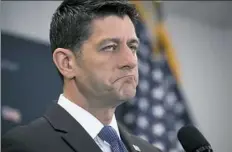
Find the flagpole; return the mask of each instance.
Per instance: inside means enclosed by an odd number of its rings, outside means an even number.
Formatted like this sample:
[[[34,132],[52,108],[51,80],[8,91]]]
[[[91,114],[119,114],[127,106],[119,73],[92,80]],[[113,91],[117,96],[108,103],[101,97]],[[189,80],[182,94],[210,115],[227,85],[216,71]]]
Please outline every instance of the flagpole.
[[[176,53],[171,42],[170,37],[168,33],[165,28],[164,23],[163,3],[162,1],[157,1],[153,0],[152,3],[155,10],[155,14],[157,17],[158,22],[155,26],[154,24],[153,34],[156,35],[157,40],[156,43],[157,48],[155,49],[155,53],[159,52],[162,50],[166,54],[168,62],[171,68],[171,70],[177,81],[179,84],[181,81],[180,76],[180,72],[179,63],[176,56]]]

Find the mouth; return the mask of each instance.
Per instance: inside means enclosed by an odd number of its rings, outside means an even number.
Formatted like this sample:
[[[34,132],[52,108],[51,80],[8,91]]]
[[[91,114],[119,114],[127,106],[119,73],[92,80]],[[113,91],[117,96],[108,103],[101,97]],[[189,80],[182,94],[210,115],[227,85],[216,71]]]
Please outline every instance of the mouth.
[[[117,78],[114,82],[116,82],[121,79],[133,79],[135,82],[135,76],[133,75],[128,75],[121,77]]]

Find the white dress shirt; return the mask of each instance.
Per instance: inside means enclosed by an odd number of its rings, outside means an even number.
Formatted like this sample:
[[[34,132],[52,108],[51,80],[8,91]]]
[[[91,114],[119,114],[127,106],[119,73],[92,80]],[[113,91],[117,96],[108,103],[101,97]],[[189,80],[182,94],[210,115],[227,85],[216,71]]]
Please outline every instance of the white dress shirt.
[[[76,104],[67,99],[63,94],[61,94],[58,101],[58,104],[66,110],[75,120],[79,122],[82,126],[88,133],[93,139],[103,152],[112,152],[108,143],[97,136],[98,134],[104,126],[99,120],[87,111]],[[120,136],[117,123],[116,120],[115,115],[113,115],[113,118],[110,124],[109,125],[115,129],[120,139]]]

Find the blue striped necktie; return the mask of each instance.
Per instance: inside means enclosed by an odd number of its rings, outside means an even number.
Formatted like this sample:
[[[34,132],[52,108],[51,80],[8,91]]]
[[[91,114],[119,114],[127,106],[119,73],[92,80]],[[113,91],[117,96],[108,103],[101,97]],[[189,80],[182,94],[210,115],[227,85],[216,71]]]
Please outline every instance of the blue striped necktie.
[[[101,139],[105,141],[111,145],[111,148],[112,152],[128,152],[125,146],[121,140],[119,138],[115,130],[110,126],[104,126],[98,135]]]

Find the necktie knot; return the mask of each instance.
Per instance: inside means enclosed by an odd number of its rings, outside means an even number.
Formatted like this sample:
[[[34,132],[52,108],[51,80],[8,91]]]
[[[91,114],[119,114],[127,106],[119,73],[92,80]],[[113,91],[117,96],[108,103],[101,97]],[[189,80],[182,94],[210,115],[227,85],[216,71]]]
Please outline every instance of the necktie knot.
[[[105,141],[109,144],[110,144],[112,152],[127,152],[127,150],[125,146],[121,140],[120,140],[118,135],[116,131],[110,126],[104,126],[98,135],[101,139]]]
[[[99,137],[103,140],[104,140],[110,144],[110,145],[114,142],[120,141],[119,140],[119,138],[116,131],[110,126],[104,126],[101,131],[100,130]]]

